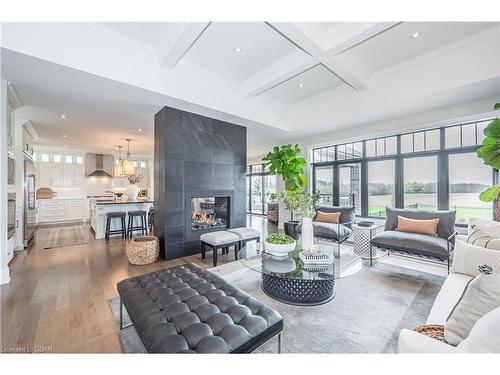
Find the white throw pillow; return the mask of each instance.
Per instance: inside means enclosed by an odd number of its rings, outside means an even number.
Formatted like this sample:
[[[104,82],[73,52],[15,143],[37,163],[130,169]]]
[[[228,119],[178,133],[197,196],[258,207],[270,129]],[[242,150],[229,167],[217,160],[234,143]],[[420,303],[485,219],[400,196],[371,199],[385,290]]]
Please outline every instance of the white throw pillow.
[[[470,219],[469,222],[471,229],[472,229],[476,228],[481,230],[487,234],[489,236],[493,238],[500,238],[500,222],[494,221],[495,220],[477,219]]]
[[[465,352],[474,353],[500,353],[500,307],[491,311],[479,319],[473,327],[468,337],[460,343],[457,347]]]
[[[472,276],[476,276],[480,274],[478,270],[478,265],[485,264],[491,266],[496,273],[500,273],[500,251],[498,250],[487,249],[483,247],[472,245],[457,239],[455,245],[453,256],[453,261],[451,269],[451,273],[459,273]]]
[[[444,328],[445,334],[445,340],[451,345],[456,346],[466,339],[475,324],[478,320],[489,312],[500,306],[500,274],[491,273],[489,274],[483,273],[471,280],[467,286],[461,298],[456,305],[449,316]]]

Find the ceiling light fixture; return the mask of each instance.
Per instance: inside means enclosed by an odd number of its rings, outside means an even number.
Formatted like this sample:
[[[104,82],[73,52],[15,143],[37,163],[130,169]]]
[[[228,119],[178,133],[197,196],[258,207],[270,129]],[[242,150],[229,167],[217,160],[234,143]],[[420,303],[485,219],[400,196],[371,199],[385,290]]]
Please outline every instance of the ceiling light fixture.
[[[62,135],[63,138],[67,138],[68,136],[65,134]]]
[[[138,131],[141,132],[142,132],[142,128],[139,128]]]
[[[128,142],[127,159],[123,160],[122,164],[123,168],[122,173],[125,176],[129,176],[134,174],[135,173],[134,166],[134,162],[131,158],[130,153],[130,143],[131,139],[129,138],[125,140]]]
[[[420,36],[420,32],[414,32],[411,36],[412,39],[415,39],[419,37]]]
[[[66,119],[67,116],[63,114],[59,117],[61,117],[61,119]]]
[[[121,158],[121,152],[122,146],[117,146],[119,150],[119,156],[114,168],[114,177],[122,177],[123,175],[123,161]]]
[[[242,51],[241,48],[237,47],[234,49],[234,52],[239,53]]]
[[[299,83],[299,85],[298,85],[301,89],[302,87],[303,89],[304,85],[303,83]]]

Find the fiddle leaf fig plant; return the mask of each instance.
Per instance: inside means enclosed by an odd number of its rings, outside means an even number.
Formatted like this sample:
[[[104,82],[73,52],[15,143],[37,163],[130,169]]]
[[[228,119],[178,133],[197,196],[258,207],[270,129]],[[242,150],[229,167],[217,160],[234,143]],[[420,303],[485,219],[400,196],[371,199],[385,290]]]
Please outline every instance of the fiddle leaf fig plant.
[[[500,169],[500,119],[496,118],[484,129],[484,133],[485,137],[482,146],[477,149],[477,155],[485,162],[483,163],[496,169]],[[480,200],[486,202],[492,202],[496,200],[500,197],[500,185],[496,184],[480,193]],[[496,103],[494,107],[495,110],[500,109],[500,103]]]
[[[298,156],[301,152],[300,148],[297,144],[293,147],[290,145],[275,146],[263,159],[269,167],[270,172],[278,175],[282,177],[285,183],[285,190],[289,192],[300,192],[302,188],[307,185],[307,179],[304,175],[304,170],[303,168],[306,164],[305,158]]]

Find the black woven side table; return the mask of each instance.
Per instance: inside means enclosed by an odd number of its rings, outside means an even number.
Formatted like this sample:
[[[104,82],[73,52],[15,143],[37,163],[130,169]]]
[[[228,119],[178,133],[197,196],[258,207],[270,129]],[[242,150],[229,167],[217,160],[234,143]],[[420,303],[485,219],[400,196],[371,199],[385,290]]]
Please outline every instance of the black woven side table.
[[[280,302],[293,305],[305,306],[320,305],[331,301],[335,296],[335,280],[341,278],[350,276],[362,271],[365,267],[363,260],[353,252],[352,247],[342,247],[339,255],[336,244],[326,243],[317,243],[317,250],[328,256],[329,260],[326,264],[305,266],[300,259],[301,248],[299,243],[294,251],[284,255],[278,255],[269,253],[262,249],[262,244],[251,243],[238,251],[237,258],[241,264],[261,274],[261,288],[270,297]]]
[[[333,299],[335,295],[335,281],[333,275],[328,274],[318,275],[318,279],[304,279],[286,278],[263,273],[262,276],[262,289],[267,295],[280,302],[295,305],[318,305],[326,303]]]

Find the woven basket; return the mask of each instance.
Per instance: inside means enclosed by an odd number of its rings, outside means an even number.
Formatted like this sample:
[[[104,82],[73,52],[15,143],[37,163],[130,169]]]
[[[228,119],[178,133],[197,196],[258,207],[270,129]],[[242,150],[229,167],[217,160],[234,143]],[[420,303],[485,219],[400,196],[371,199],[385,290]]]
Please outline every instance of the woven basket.
[[[419,326],[414,329],[414,331],[440,341],[445,342],[444,335],[444,326],[442,325],[422,325],[424,326]]]
[[[159,255],[159,241],[157,237],[153,236],[140,236],[142,237],[137,237],[130,241],[129,245],[127,247],[126,252],[128,260],[131,264],[138,265],[144,265],[154,263],[157,259]]]

